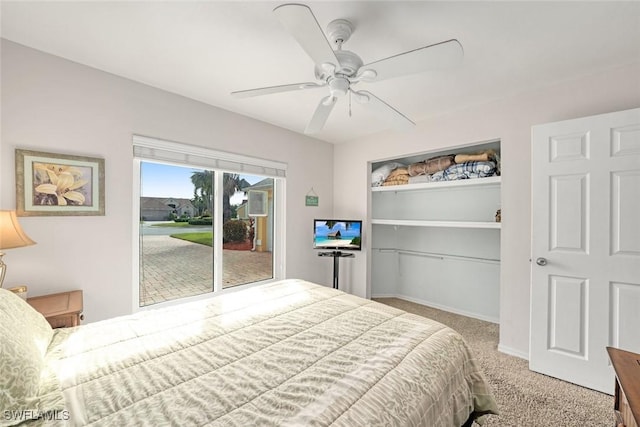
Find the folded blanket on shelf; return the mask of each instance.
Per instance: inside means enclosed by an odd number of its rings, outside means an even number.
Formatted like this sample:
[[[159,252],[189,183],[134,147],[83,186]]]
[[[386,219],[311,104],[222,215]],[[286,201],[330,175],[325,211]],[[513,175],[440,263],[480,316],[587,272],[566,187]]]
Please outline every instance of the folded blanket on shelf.
[[[408,171],[406,167],[400,167],[393,170],[385,180],[382,186],[396,185],[400,185],[407,184],[409,179],[409,175]]]
[[[496,171],[496,166],[494,162],[489,161],[485,162],[481,161],[472,161],[464,163],[456,164],[451,166],[445,170],[432,175],[432,181],[449,181],[454,180],[486,177],[494,175]]]
[[[440,171],[431,175],[431,181],[434,182],[445,181],[446,179],[445,174],[444,176],[444,171]]]
[[[395,179],[385,181],[385,182],[381,185],[386,186],[403,185],[408,184],[408,176],[404,177],[399,177]]]
[[[482,162],[493,161],[495,158],[495,151],[492,150],[488,150],[483,152],[472,154],[462,153],[455,156],[455,164],[459,164],[472,161],[478,161]]]
[[[408,171],[410,176],[416,176],[428,174],[432,174],[446,169],[451,166],[454,162],[454,156],[450,155],[432,158],[421,162],[414,163],[408,166]]]
[[[432,181],[432,175],[420,175],[416,176],[410,176],[407,183],[412,184],[423,183],[427,183]]]

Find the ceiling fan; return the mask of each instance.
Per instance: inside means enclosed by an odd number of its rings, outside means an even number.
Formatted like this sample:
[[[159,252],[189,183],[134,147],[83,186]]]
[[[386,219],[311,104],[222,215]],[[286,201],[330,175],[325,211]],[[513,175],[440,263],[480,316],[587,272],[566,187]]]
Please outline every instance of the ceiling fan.
[[[318,82],[308,82],[280,85],[232,92],[232,97],[243,98],[290,91],[313,89],[328,87],[329,95],[322,98],[304,132],[310,134],[319,132],[323,127],[328,117],[339,98],[349,95],[369,109],[381,116],[399,129],[405,129],[413,127],[415,123],[387,103],[366,90],[354,91],[353,86],[360,82],[375,82],[387,79],[421,72],[431,69],[454,65],[461,61],[463,54],[462,46],[457,40],[453,39],[415,49],[364,65],[358,54],[342,49],[342,45],[349,39],[354,29],[352,24],[347,20],[339,19],[330,22],[327,27],[327,39],[310,8],[301,4],[284,4],[277,7],[273,11],[281,22],[315,63],[315,76]]]

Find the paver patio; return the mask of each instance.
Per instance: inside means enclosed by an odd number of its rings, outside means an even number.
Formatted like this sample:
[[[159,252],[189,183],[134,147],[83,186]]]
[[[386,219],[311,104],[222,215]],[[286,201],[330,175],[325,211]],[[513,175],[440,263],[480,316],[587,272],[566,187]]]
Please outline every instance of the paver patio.
[[[194,243],[163,235],[142,235],[144,252],[141,256],[140,268],[141,274],[140,305],[145,306],[179,298],[203,294],[212,291],[213,259],[213,248],[208,246]],[[223,288],[272,278],[272,252],[237,251],[224,249],[223,254]]]

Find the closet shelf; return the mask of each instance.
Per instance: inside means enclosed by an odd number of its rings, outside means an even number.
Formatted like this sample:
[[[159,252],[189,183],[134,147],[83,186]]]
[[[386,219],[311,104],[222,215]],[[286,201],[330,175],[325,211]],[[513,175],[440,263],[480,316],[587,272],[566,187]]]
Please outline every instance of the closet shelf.
[[[372,187],[371,192],[393,192],[408,191],[427,190],[441,188],[448,188],[446,189],[473,187],[490,186],[499,186],[501,183],[501,176],[492,176],[492,177],[469,179],[465,179],[452,181],[443,181],[409,184],[388,186]]]
[[[411,220],[389,219],[372,219],[372,224],[402,226],[425,227],[463,228],[501,229],[501,222],[492,222],[488,221],[484,222],[480,221],[443,221],[421,220]]]

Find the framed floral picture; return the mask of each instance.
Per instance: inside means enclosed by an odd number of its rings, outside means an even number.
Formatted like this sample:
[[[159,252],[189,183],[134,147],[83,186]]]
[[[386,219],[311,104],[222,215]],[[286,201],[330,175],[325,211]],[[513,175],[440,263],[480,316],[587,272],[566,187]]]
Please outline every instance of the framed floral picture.
[[[20,149],[16,149],[15,153],[16,171],[16,200],[18,216],[42,216],[105,215],[104,180],[104,159],[98,158],[40,152]]]

